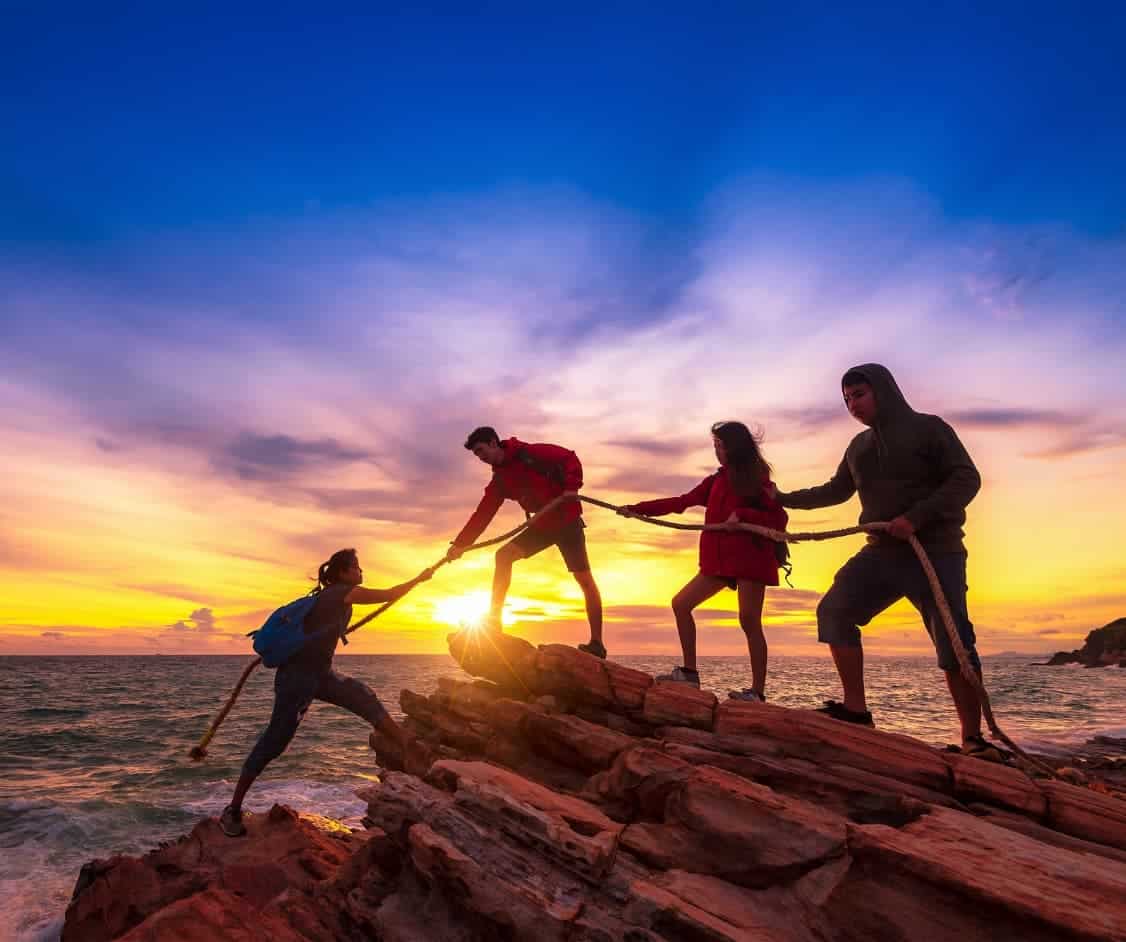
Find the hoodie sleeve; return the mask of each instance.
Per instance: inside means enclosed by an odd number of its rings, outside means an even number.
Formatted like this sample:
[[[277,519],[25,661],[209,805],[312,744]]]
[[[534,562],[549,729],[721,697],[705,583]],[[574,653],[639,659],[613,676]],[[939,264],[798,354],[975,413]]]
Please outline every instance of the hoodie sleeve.
[[[930,444],[936,466],[936,476],[942,481],[930,495],[916,504],[903,514],[918,530],[937,520],[947,517],[961,518],[965,508],[979,491],[981,484],[980,475],[963,445],[952,428],[942,420],[935,418],[934,430],[931,436]]]
[[[583,486],[583,473],[581,464],[575,452],[557,445],[542,443],[523,445],[527,453],[538,462],[547,465],[561,467],[563,478],[562,484],[565,491],[578,490]]]
[[[483,496],[473,514],[451,543],[460,547],[472,544],[488,526],[505,500],[502,487],[495,473],[484,491]]]
[[[681,513],[690,507],[706,505],[715,474],[705,479],[692,490],[677,497],[651,500],[629,505],[627,509],[646,516],[660,516],[672,513]]]
[[[777,499],[782,506],[798,509],[813,509],[841,504],[850,499],[857,490],[845,457],[841,462],[833,477],[824,484],[787,493],[778,492]]]

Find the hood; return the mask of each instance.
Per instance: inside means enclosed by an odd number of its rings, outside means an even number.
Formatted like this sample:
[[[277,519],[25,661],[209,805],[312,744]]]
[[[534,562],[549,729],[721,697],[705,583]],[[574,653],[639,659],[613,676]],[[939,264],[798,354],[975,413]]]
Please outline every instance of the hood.
[[[914,413],[898,386],[891,372],[882,364],[870,363],[852,367],[848,372],[858,372],[864,376],[875,393],[877,408],[876,426],[883,426],[897,419]]]
[[[525,443],[515,437],[511,437],[500,441],[500,444],[504,451],[505,456],[501,464],[507,464],[512,461],[519,449],[524,447]]]

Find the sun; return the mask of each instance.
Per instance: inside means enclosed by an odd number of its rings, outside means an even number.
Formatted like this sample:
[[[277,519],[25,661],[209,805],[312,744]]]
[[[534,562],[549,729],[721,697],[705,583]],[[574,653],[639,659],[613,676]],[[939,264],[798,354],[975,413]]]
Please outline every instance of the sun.
[[[477,591],[455,596],[448,596],[437,601],[434,606],[433,615],[435,621],[457,628],[463,629],[477,627],[483,621],[489,610],[490,596],[489,591]],[[502,613],[502,621],[507,621],[507,615]]]

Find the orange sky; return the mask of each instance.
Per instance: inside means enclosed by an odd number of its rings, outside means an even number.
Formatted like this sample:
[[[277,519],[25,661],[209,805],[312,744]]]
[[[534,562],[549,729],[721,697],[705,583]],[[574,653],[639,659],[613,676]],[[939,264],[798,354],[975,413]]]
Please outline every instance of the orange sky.
[[[691,250],[693,270],[657,308],[618,289],[606,273],[624,237],[622,219],[584,205],[536,214],[505,204],[414,219],[391,251],[348,239],[358,220],[338,219],[328,250],[306,233],[276,236],[295,295],[263,322],[220,295],[199,306],[120,294],[61,275],[24,276],[12,295],[27,327],[0,380],[0,430],[9,456],[0,479],[0,653],[246,652],[244,635],[271,609],[305,591],[318,564],[340,546],[358,547],[370,585],[392,585],[439,558],[481,494],[488,471],[460,446],[469,428],[491,423],[505,435],[571,446],[584,462],[587,493],[617,503],[684,492],[714,467],[708,428],[717,419],[736,418],[762,430],[778,484],[788,490],[826,481],[858,426],[843,412],[837,383],[844,368],[874,359],[889,364],[914,408],[947,417],[962,437],[985,478],[968,523],[970,606],[983,652],[1070,650],[1088,631],[1126,613],[1126,499],[1126,397],[1120,368],[1126,351],[1107,286],[1120,277],[1101,246],[1059,235],[1070,267],[1051,284],[1019,275],[1023,234],[948,225],[936,236],[924,212],[910,262],[891,267],[854,246],[845,206],[865,233],[874,224],[861,207],[877,205],[909,231],[917,201],[895,206],[879,189],[822,195],[825,205],[776,206],[770,219],[785,241],[755,240],[745,228],[757,209],[753,196],[733,192]],[[695,570],[695,539],[588,508],[590,552],[607,607],[607,645],[621,653],[678,652],[668,601]],[[439,652],[450,626],[481,605],[491,578],[487,551],[450,566],[357,636],[351,652]],[[517,565],[509,606],[510,629],[534,640],[584,641],[581,595],[552,550]],[[815,652],[813,609],[836,569],[860,543],[857,539],[794,548],[794,587],[767,595],[767,634],[774,652]],[[926,652],[929,642],[910,609],[901,606],[866,629],[870,653]],[[701,616],[701,655],[743,652],[730,592],[717,597]],[[830,528],[854,523],[856,500],[836,509],[791,515],[794,528]],[[255,242],[230,244],[231,257],[271,256]],[[489,533],[515,525],[520,515],[510,506]]]

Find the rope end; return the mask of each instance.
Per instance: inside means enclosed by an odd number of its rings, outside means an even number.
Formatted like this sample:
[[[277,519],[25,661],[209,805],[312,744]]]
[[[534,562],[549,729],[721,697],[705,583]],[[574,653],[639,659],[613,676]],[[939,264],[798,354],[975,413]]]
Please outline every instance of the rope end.
[[[200,746],[194,746],[189,752],[189,757],[191,760],[196,762],[201,761],[207,756],[207,750]]]

